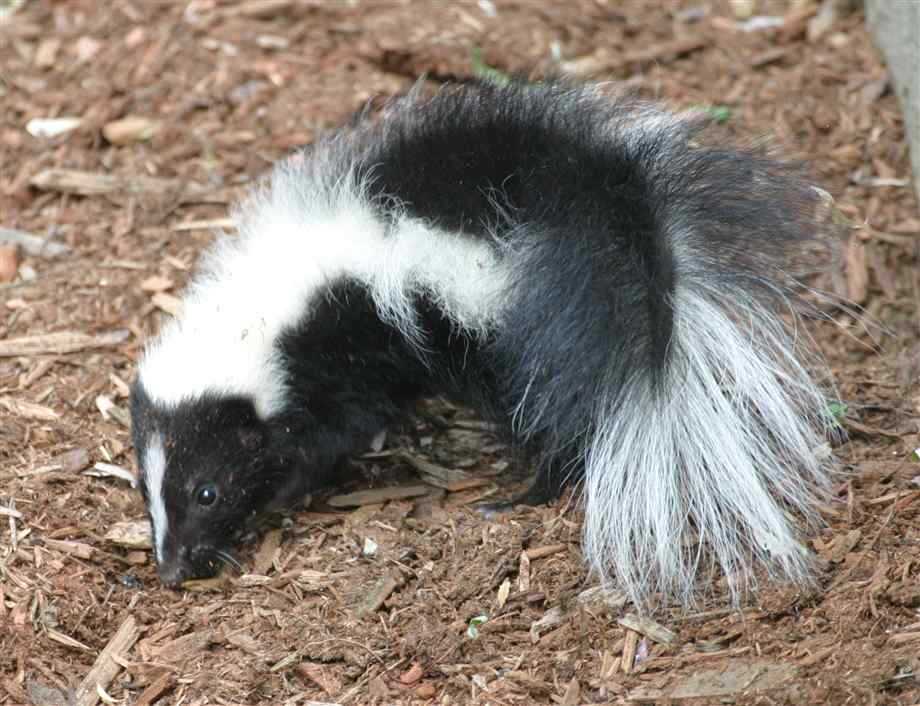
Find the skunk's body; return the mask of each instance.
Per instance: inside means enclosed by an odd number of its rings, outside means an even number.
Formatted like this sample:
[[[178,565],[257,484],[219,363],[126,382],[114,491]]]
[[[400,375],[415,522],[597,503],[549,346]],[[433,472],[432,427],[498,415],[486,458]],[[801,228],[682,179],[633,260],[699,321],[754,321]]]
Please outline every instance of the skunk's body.
[[[786,511],[806,520],[827,484],[827,462],[815,457],[826,431],[824,398],[800,362],[800,343],[784,322],[796,289],[786,258],[814,238],[814,191],[777,164],[749,153],[696,145],[694,125],[641,104],[606,98],[589,87],[518,85],[451,87],[426,100],[411,96],[391,103],[377,120],[366,117],[282,163],[236,215],[240,237],[222,239],[211,249],[185,298],[183,313],[150,345],[141,363],[133,398],[134,432],[161,576],[168,584],[213,572],[250,516],[328,482],[338,460],[364,449],[375,432],[404,418],[421,396],[442,392],[474,405],[505,423],[519,453],[537,471],[530,501],[552,499],[566,483],[580,483],[585,510],[584,554],[606,585],[618,585],[642,608],[658,593],[689,602],[704,558],[722,568],[734,592],[750,584],[752,561],[761,560],[777,577],[803,580],[809,565]]]

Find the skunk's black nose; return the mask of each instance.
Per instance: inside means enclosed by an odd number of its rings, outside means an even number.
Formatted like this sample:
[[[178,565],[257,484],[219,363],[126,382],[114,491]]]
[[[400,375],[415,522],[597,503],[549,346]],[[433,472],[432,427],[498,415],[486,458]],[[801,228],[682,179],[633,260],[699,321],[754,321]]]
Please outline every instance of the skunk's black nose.
[[[162,583],[169,588],[174,589],[178,589],[184,581],[190,577],[187,569],[180,564],[175,562],[165,562],[159,564],[157,568],[159,577]]]

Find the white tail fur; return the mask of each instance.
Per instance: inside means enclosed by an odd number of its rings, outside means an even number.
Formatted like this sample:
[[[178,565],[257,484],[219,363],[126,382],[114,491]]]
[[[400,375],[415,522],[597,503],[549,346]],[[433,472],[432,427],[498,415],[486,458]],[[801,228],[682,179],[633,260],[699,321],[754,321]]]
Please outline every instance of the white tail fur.
[[[584,492],[586,507],[584,550],[589,563],[607,585],[617,585],[640,607],[647,607],[656,592],[690,605],[698,593],[696,582],[705,555],[723,570],[734,601],[753,584],[752,565],[762,562],[773,577],[801,583],[810,579],[809,560],[787,516],[787,510],[807,520],[815,520],[815,502],[828,487],[828,467],[817,450],[831,419],[822,416],[826,398],[799,361],[795,335],[773,311],[736,283],[723,289],[711,281],[684,282],[676,288],[674,304],[675,327],[663,382],[657,386],[651,377],[635,376],[618,399],[602,401],[597,412],[600,427],[587,453]]]

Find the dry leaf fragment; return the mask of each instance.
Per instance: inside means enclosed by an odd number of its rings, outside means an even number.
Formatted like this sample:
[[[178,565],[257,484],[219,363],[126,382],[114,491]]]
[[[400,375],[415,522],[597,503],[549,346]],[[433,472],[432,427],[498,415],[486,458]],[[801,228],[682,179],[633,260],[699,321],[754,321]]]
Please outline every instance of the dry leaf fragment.
[[[506,577],[501,584],[498,590],[497,601],[498,609],[501,610],[506,603],[510,593],[510,579]]]

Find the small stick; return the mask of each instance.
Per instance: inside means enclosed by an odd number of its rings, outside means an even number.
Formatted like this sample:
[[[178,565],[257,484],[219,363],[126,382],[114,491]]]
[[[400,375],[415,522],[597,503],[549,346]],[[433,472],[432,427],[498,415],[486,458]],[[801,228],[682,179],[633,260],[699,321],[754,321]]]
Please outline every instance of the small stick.
[[[177,180],[143,176],[123,176],[64,169],[48,169],[38,173],[30,179],[30,185],[41,190],[87,196],[102,195],[117,193],[149,193],[157,195],[176,194],[179,200],[224,202],[222,198],[206,197],[209,190],[199,184],[182,182]]]
[[[634,614],[628,613],[616,621],[623,627],[644,635],[657,642],[662,644],[669,645],[676,639],[676,634],[672,631],[660,624],[648,618]]]
[[[128,651],[134,644],[139,636],[139,629],[134,618],[129,615],[124,621],[94,662],[93,666],[78,687],[75,694],[74,702],[75,706],[95,706],[101,698],[96,687],[106,690],[122,667],[113,659],[113,655],[120,655]]]
[[[532,561],[542,558],[564,551],[567,545],[563,544],[553,544],[526,550],[524,554]]]
[[[93,335],[76,332],[69,332],[65,331],[0,341],[0,358],[5,357],[31,356],[45,354],[63,354],[98,348],[113,347],[127,340],[130,334],[127,330],[116,330]]]
[[[637,649],[639,640],[639,633],[632,630],[627,630],[621,660],[621,670],[626,674],[631,673],[635,659]]]

